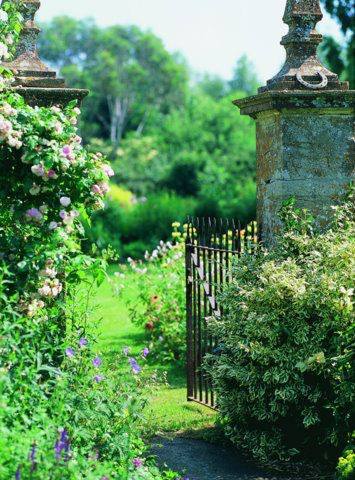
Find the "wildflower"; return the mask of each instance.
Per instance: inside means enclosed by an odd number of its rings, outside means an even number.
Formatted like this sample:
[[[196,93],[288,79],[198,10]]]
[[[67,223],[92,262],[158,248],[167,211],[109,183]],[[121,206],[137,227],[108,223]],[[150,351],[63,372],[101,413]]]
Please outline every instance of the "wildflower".
[[[145,324],[145,328],[148,330],[153,330],[154,328],[154,323],[151,321],[150,321]]]
[[[141,468],[143,465],[143,460],[139,458],[134,458],[132,462],[134,467],[137,469]]]
[[[15,480],[20,480],[21,478],[21,469],[22,468],[18,467],[15,474]]]
[[[123,347],[123,352],[125,356],[128,356],[129,352],[130,354],[130,349],[129,347],[125,347],[124,349]]]
[[[65,207],[68,207],[71,203],[71,199],[68,197],[64,196],[60,198],[60,204]]]
[[[31,472],[34,472],[37,466],[36,463],[36,452],[37,448],[35,443],[33,443],[33,444],[30,451],[29,456],[29,460],[31,463]]]
[[[84,346],[88,345],[88,340],[86,338],[82,337],[83,338],[80,338],[79,342],[79,346],[82,347],[86,347]]]
[[[145,347],[142,352],[142,357],[145,358],[149,355],[150,351],[149,348]]]
[[[130,359],[129,357],[129,362],[131,366],[133,374],[137,375],[138,374],[141,372],[141,368],[137,362],[136,359],[131,357]]]
[[[104,380],[104,377],[101,375],[95,375],[93,378],[94,382],[99,383]]]
[[[99,368],[102,364],[102,359],[99,357],[95,357],[92,362],[92,363],[95,368]]]
[[[69,347],[69,349],[68,347],[65,351],[66,356],[70,358],[74,357],[75,355],[75,353],[73,349]]]
[[[68,433],[66,429],[61,429],[59,438],[56,442],[54,447],[55,455],[56,460],[59,460],[61,458],[63,451],[65,454],[64,460],[68,460],[68,455],[70,447],[70,443]]]

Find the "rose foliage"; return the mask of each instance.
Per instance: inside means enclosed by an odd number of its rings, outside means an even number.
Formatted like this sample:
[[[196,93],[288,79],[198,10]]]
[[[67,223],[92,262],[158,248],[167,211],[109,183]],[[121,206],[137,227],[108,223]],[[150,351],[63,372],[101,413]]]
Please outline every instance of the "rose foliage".
[[[34,107],[27,105],[20,94],[11,89],[11,72],[0,65],[0,351],[0,479],[15,479],[73,479],[147,479],[176,478],[173,473],[162,476],[155,467],[140,457],[145,447],[140,437],[141,419],[147,388],[139,361],[122,356],[116,360],[126,366],[120,372],[110,369],[98,354],[94,338],[88,328],[88,301],[94,287],[105,278],[105,259],[94,259],[81,253],[82,219],[88,220],[93,212],[103,206],[103,198],[108,189],[108,179],[114,173],[101,154],[88,153],[83,147],[76,126],[80,111],[74,102],[66,106]],[[21,27],[21,2],[0,1],[0,62],[11,58]]]

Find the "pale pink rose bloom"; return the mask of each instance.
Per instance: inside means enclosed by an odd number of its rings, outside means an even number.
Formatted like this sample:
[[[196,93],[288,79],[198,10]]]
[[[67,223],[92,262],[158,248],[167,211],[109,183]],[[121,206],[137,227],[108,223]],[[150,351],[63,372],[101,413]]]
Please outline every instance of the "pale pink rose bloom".
[[[107,176],[110,177],[114,176],[115,174],[111,166],[107,164],[106,164],[104,165],[103,165],[102,169]]]
[[[56,179],[57,177],[57,176],[56,172],[52,169],[50,169],[47,173],[48,178],[52,179]]]
[[[72,147],[69,145],[65,145],[62,149],[62,153],[66,158],[67,156],[72,154]]]
[[[101,189],[99,185],[95,184],[96,185],[93,185],[91,189],[93,193],[100,195],[102,195],[102,193]]]
[[[48,225],[49,230],[54,230],[58,227],[58,223],[53,221],[51,223],[50,221],[49,227]]]
[[[71,199],[68,197],[64,196],[60,198],[60,204],[65,207],[68,207],[71,203]]]
[[[31,168],[32,173],[37,176],[39,177],[43,177],[45,173],[45,172],[44,168],[42,164],[38,164],[40,165],[33,165]]]

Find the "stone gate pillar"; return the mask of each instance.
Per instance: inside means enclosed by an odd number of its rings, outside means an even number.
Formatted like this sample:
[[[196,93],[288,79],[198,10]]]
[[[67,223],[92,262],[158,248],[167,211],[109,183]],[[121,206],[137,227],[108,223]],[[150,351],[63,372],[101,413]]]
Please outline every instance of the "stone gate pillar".
[[[56,72],[52,70],[41,61],[38,55],[37,48],[37,40],[40,30],[36,25],[34,18],[41,4],[39,0],[23,0],[22,14],[24,19],[23,29],[17,46],[17,50],[13,61],[8,63],[3,63],[6,67],[13,71],[15,77],[13,86],[16,91],[21,94],[30,105],[38,106],[64,105],[72,100],[76,99],[80,105],[84,97],[88,94],[88,90],[66,88],[64,79],[58,78]]]
[[[251,116],[256,120],[257,142],[257,215],[262,240],[267,247],[272,245],[280,225],[278,212],[283,202],[291,197],[296,197],[298,206],[309,209],[315,216],[319,224],[326,225],[330,217],[330,207],[344,191],[354,177],[355,152],[354,145],[354,91],[350,91],[348,84],[340,81],[338,76],[326,69],[317,58],[317,48],[323,38],[315,29],[316,25],[323,17],[318,0],[288,0],[283,21],[289,25],[289,33],[280,41],[286,50],[286,62],[280,72],[263,87],[259,89],[259,95],[235,101],[242,114]]]

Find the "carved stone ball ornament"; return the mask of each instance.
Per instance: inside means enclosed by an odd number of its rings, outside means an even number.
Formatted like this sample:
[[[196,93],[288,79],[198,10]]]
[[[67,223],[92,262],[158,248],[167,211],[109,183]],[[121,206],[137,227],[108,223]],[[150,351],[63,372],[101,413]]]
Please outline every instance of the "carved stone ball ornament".
[[[340,82],[338,76],[330,71],[322,65],[317,55],[317,49],[323,38],[316,30],[316,25],[323,17],[319,0],[287,0],[285,12],[283,20],[289,27],[289,31],[287,35],[282,38],[281,45],[285,46],[286,54],[286,60],[284,65],[280,72],[274,77],[268,81],[265,87],[260,88],[259,93],[272,90],[348,90],[349,86],[347,82]]]

